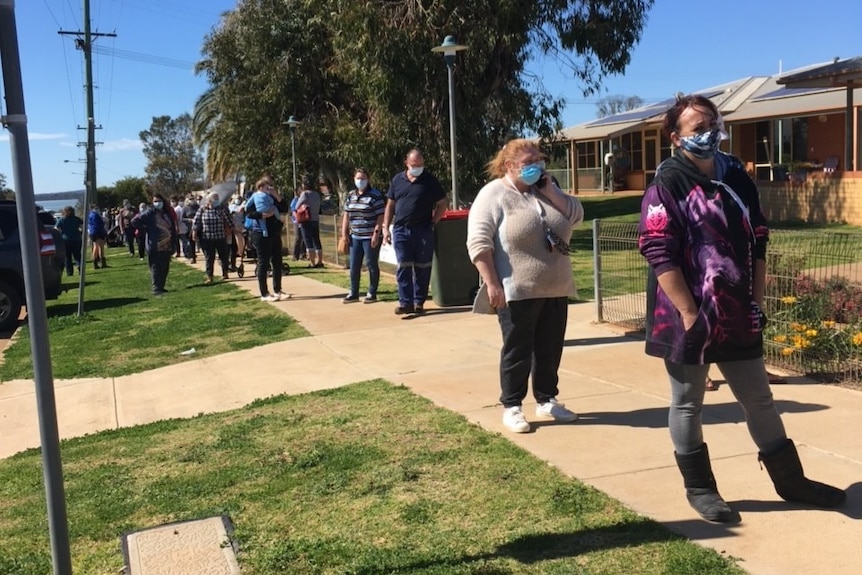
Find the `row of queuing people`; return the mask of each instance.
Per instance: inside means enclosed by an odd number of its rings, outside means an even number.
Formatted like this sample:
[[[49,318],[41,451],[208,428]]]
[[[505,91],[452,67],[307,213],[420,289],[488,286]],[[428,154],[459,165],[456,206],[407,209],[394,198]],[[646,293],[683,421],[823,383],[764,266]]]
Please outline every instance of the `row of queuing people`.
[[[349,261],[350,288],[342,303],[360,302],[360,282],[363,263],[368,270],[369,286],[361,302],[376,303],[380,276],[379,260],[381,247],[385,242],[392,245],[398,261],[396,276],[399,302],[395,309],[395,315],[415,314],[422,315],[425,311],[424,305],[428,295],[433,257],[433,241],[434,227],[444,214],[448,203],[446,195],[438,179],[424,168],[424,157],[420,149],[414,148],[407,153],[404,162],[405,169],[393,177],[385,194],[371,183],[368,172],[365,168],[357,168],[353,175],[354,186],[345,197],[341,222],[341,237],[346,238]],[[319,233],[315,235],[306,234],[302,236],[313,246],[319,246]]]

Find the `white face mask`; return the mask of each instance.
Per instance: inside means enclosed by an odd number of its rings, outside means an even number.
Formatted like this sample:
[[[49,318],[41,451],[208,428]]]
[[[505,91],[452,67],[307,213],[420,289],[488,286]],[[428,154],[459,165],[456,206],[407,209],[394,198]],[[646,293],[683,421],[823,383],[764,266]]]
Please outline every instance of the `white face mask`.
[[[423,173],[424,167],[420,166],[421,167],[409,167],[408,169],[408,173],[412,176],[414,177],[418,177]]]
[[[354,182],[355,185],[358,190],[363,190],[367,187],[368,181],[367,179],[355,179]]]

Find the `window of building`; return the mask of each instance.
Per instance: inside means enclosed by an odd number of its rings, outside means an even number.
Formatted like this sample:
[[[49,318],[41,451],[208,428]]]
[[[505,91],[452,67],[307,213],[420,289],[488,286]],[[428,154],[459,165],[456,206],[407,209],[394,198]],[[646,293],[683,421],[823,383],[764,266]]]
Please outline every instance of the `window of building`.
[[[576,144],[577,152],[577,163],[578,169],[586,169],[599,167],[597,156],[597,146],[598,142],[591,141],[589,142],[581,142]]]

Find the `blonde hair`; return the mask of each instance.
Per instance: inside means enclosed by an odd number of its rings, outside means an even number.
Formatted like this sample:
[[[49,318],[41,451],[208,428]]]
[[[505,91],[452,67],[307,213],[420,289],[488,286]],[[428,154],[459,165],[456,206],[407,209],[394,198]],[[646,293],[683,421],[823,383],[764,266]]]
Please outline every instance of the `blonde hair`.
[[[538,144],[534,141],[526,139],[514,139],[505,144],[492,160],[486,164],[486,172],[490,178],[500,178],[507,175],[506,162],[511,161],[517,161],[518,157],[528,150],[539,150]]]

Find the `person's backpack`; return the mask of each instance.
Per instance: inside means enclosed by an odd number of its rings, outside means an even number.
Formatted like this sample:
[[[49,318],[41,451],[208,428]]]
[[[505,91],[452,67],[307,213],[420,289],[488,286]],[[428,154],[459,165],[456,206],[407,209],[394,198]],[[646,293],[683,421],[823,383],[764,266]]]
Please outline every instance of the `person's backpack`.
[[[295,219],[297,223],[305,223],[311,221],[311,215],[308,204],[301,204],[295,212]]]

